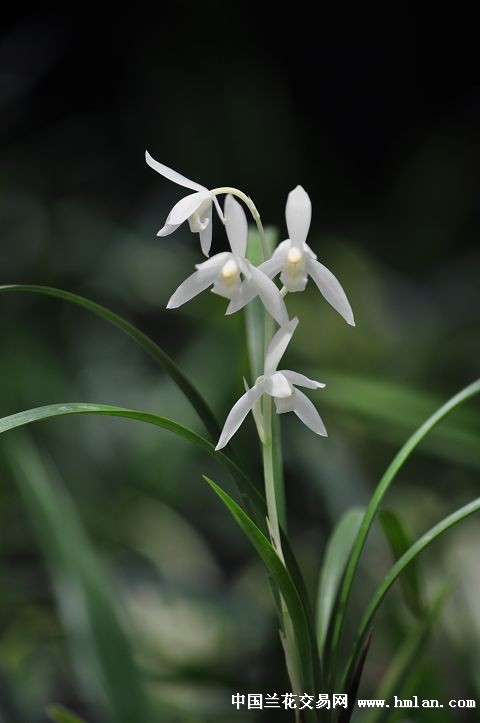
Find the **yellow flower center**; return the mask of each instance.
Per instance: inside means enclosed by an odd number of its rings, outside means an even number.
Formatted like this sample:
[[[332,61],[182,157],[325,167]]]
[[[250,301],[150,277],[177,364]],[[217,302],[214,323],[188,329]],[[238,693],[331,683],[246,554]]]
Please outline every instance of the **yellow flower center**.
[[[288,262],[292,264],[296,264],[300,262],[303,256],[303,255],[301,251],[298,247],[295,246],[289,249],[287,256]]]
[[[221,270],[221,275],[224,280],[230,280],[238,274],[238,265],[233,259],[229,259],[223,266]]]

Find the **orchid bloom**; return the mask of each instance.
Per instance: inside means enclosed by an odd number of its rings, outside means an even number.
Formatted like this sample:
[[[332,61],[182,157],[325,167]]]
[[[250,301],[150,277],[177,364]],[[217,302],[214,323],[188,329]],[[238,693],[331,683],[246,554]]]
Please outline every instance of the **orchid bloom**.
[[[353,314],[350,304],[342,287],[336,277],[323,265],[318,261],[316,256],[306,242],[311,220],[312,208],[309,196],[301,186],[297,187],[289,193],[286,205],[286,220],[289,238],[279,244],[271,258],[261,264],[258,268],[272,278],[281,272],[280,280],[289,292],[303,291],[310,275],[324,297],[331,305],[350,325],[355,326]],[[229,313],[236,311],[250,302],[255,295],[255,289],[246,283],[239,296],[230,306]]]
[[[241,206],[231,195],[227,195],[225,201],[225,225],[228,238],[231,248],[231,252],[224,252],[217,254],[201,264],[196,265],[196,271],[179,286],[168,302],[167,308],[176,308],[185,303],[209,287],[213,285],[212,292],[231,300],[235,299],[242,285],[241,275],[250,282],[255,291],[255,295],[259,295],[266,309],[280,326],[288,324],[288,314],[285,304],[275,283],[265,274],[245,259],[248,233],[248,223],[244,212]]]
[[[165,225],[158,231],[157,236],[166,236],[172,233],[187,219],[192,233],[199,233],[201,246],[204,255],[208,257],[212,240],[212,201],[215,205],[223,222],[223,215],[215,194],[202,185],[188,179],[182,175],[157,161],[146,151],[145,157],[148,165],[167,179],[183,187],[196,191],[184,197],[173,207],[168,216]]]
[[[299,320],[295,317],[284,327],[279,329],[273,337],[269,345],[265,359],[264,374],[257,379],[254,386],[245,393],[236,403],[230,412],[227,418],[217,445],[216,450],[222,449],[236,432],[249,412],[254,408],[263,394],[267,394],[274,398],[277,414],[293,411],[308,428],[322,436],[327,436],[327,431],[314,405],[304,393],[296,389],[295,385],[313,389],[324,388],[325,384],[312,380],[301,374],[288,370],[277,371],[278,365],[292,337]]]

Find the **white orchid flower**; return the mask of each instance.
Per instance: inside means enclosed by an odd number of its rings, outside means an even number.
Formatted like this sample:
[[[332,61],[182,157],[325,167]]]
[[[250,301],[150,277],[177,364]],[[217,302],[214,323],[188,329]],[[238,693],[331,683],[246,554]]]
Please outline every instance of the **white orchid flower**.
[[[184,197],[173,207],[168,216],[165,225],[158,231],[157,236],[166,236],[174,232],[187,219],[192,233],[199,233],[202,252],[208,257],[212,240],[212,204],[213,202],[223,223],[223,215],[215,194],[202,185],[188,179],[172,169],[157,161],[146,151],[145,156],[147,164],[161,175],[179,185],[192,190],[195,192]]]
[[[247,279],[255,290],[255,295],[259,295],[266,309],[280,326],[288,324],[288,314],[285,304],[275,283],[265,274],[245,259],[248,233],[248,223],[242,207],[231,195],[227,195],[225,201],[225,226],[232,252],[224,252],[217,254],[201,264],[196,265],[196,271],[179,286],[168,302],[167,308],[176,308],[182,305],[209,287],[213,285],[212,292],[231,300],[235,300],[242,286],[242,276]]]
[[[355,326],[353,313],[345,292],[337,279],[328,268],[321,264],[314,253],[306,242],[311,220],[312,208],[309,196],[301,186],[297,187],[289,193],[286,205],[286,220],[289,238],[281,243],[270,258],[258,267],[271,278],[281,272],[280,280],[289,292],[303,291],[310,275],[324,297],[331,305],[350,325]],[[255,290],[247,283],[243,288],[238,298],[230,305],[229,312],[232,313],[251,301],[255,294]]]
[[[257,379],[254,386],[245,393],[237,402],[229,413],[217,445],[216,450],[222,449],[236,432],[249,412],[254,408],[263,394],[267,394],[274,398],[277,414],[293,411],[308,428],[322,436],[327,436],[327,432],[323,422],[316,408],[307,396],[297,389],[295,385],[313,389],[324,388],[325,384],[310,379],[303,375],[293,371],[287,370],[278,371],[277,367],[292,337],[299,320],[295,317],[284,327],[279,329],[273,337],[269,345],[265,359],[264,374]]]

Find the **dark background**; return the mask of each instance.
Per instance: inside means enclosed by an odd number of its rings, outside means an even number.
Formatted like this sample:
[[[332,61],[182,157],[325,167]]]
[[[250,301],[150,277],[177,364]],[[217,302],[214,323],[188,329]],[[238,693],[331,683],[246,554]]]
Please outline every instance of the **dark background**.
[[[197,241],[184,226],[165,240],[154,236],[182,191],[145,166],[144,151],[205,186],[235,185],[253,197],[265,223],[284,233],[284,204],[288,191],[301,182],[313,201],[311,247],[341,279],[355,311],[357,328],[348,329],[311,288],[288,303],[304,319],[291,352],[291,366],[329,383],[326,392],[315,398],[331,436],[321,444],[291,418],[283,423],[290,527],[312,590],[325,537],[341,511],[366,500],[383,469],[408,434],[440,403],[478,375],[480,184],[480,99],[478,48],[467,18],[430,18],[425,23],[397,7],[390,17],[357,17],[319,5],[314,16],[300,4],[285,10],[255,5],[168,3],[146,13],[132,7],[127,13],[25,14],[3,20],[0,39],[0,262],[2,281],[50,284],[90,296],[128,316],[160,342],[194,378],[222,420],[240,392],[246,365],[240,316],[225,320],[222,301],[206,294],[175,312],[164,311],[169,296],[200,259]],[[181,442],[125,422],[68,419],[32,431],[39,445],[51,454],[76,501],[93,541],[126,585],[125,600],[157,643],[152,660],[161,660],[166,679],[177,670],[177,686],[159,681],[159,695],[197,720],[230,719],[230,691],[286,687],[266,583],[246,544],[199,478],[205,470],[222,479],[217,467]],[[177,391],[130,342],[82,312],[48,299],[14,295],[1,298],[0,408],[3,414],[57,401],[94,401],[150,409],[201,428]],[[94,720],[95,706],[88,703],[68,665],[47,575],[13,483],[7,479],[0,496],[2,575],[9,591],[1,600],[0,665],[36,721],[46,703],[59,699]],[[421,450],[388,500],[402,510],[417,534],[478,493],[478,410],[474,405]],[[478,698],[479,679],[472,666],[480,648],[480,621],[471,597],[480,584],[471,553],[479,542],[478,525],[472,521],[427,559],[423,573],[429,589],[457,569],[455,624],[447,616],[418,688],[426,694],[447,684],[455,694]],[[394,601],[376,637],[364,686],[371,693],[411,622]],[[368,587],[378,581],[389,557],[379,539],[368,553],[364,572]],[[259,470],[251,421],[237,436],[255,471]],[[199,697],[194,705],[184,691],[195,683]],[[185,671],[196,667],[205,673],[192,683]],[[215,249],[225,243],[216,225]]]

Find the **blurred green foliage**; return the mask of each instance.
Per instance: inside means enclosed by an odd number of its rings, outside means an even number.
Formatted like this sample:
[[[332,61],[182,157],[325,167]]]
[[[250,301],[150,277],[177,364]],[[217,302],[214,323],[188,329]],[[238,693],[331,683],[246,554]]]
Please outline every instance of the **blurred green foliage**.
[[[93,29],[90,52],[82,28],[52,19],[23,18],[6,30],[0,45],[0,67],[5,84],[0,157],[0,282],[49,284],[89,296],[130,318],[164,347],[196,384],[221,420],[241,393],[248,368],[242,315],[224,318],[224,300],[207,293],[177,311],[165,311],[169,295],[201,259],[196,239],[184,227],[166,240],[154,237],[179,191],[144,166],[143,149],[202,183],[233,183],[251,194],[265,221],[285,236],[283,208],[288,191],[300,181],[312,196],[314,213],[310,245],[346,288],[358,325],[349,329],[312,288],[288,299],[290,313],[302,317],[287,364],[328,384],[314,399],[329,430],[328,441],[309,434],[292,414],[282,418],[289,530],[314,599],[325,541],[341,514],[354,505],[364,506],[382,472],[407,435],[445,399],[477,376],[480,355],[478,261],[480,161],[478,138],[478,95],[445,95],[443,112],[421,113],[410,98],[389,126],[360,82],[357,97],[366,104],[365,119],[359,118],[351,86],[352,106],[333,107],[343,79],[341,68],[328,82],[318,74],[322,108],[315,108],[299,78],[318,71],[306,42],[292,81],[278,57],[252,46],[233,56],[219,24],[206,41],[188,27],[183,58],[158,27],[126,27],[111,38]],[[166,432],[119,419],[75,417],[51,421],[29,431],[36,448],[51,457],[96,555],[112,580],[135,656],[145,673],[149,694],[173,721],[268,721],[268,713],[232,710],[231,692],[288,691],[266,576],[242,536],[200,476],[206,473],[233,494],[232,482],[207,455]],[[53,299],[24,295],[0,296],[0,416],[46,404],[76,400],[150,410],[203,432],[193,410],[168,378],[124,335],[83,311]],[[0,456],[0,720],[4,723],[46,723],[48,704],[60,703],[91,723],[100,723],[99,709],[80,684],[46,564],[8,465]],[[479,527],[474,517],[420,559],[421,581],[431,595],[451,576],[452,589],[411,691],[432,697],[480,698]],[[387,497],[416,536],[478,494],[480,409],[474,401],[439,428],[406,466]],[[371,696],[416,623],[395,588],[378,620],[361,689]],[[392,561],[379,529],[367,545],[351,613],[352,626]],[[237,435],[236,445],[254,479],[260,479],[261,463],[251,419]],[[212,88],[190,69],[201,53],[206,74],[216,71]],[[214,232],[215,249],[226,243],[218,223]],[[167,15],[165,21],[180,31],[180,17]],[[417,721],[431,721],[428,712],[417,711]],[[358,59],[352,54],[347,65],[350,73]]]

